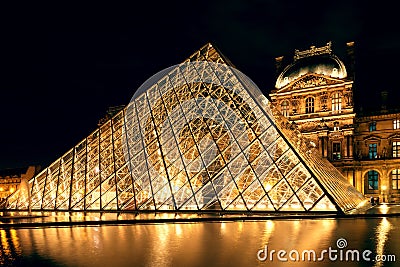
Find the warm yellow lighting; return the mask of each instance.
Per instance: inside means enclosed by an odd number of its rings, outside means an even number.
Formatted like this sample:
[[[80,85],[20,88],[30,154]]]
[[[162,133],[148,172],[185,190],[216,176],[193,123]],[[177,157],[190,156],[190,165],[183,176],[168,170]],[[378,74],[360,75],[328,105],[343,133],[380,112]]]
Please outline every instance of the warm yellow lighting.
[[[193,210],[201,213],[204,209],[243,210],[253,209],[272,211],[300,211],[314,207],[325,210],[331,201],[339,209],[348,210],[364,200],[364,196],[353,188],[349,191],[349,185],[332,165],[327,165],[317,157],[313,157],[309,145],[317,147],[316,140],[307,142],[294,125],[289,127],[268,105],[268,100],[250,80],[223,64],[191,60],[162,73],[170,73],[152,86],[147,83],[136,91],[133,102],[111,120],[105,121],[100,128],[28,182],[25,189],[29,194],[15,193],[9,200],[7,206],[12,209],[30,208],[48,210],[106,211],[111,210],[152,210],[156,212],[175,210]],[[170,211],[154,217],[161,219],[179,218]],[[102,214],[94,215],[96,220],[106,220],[111,216]],[[337,194],[329,194],[331,187],[329,183],[333,184]],[[10,189],[11,194],[17,190],[15,186]],[[319,179],[320,175],[330,174],[325,178]],[[206,56],[210,45],[205,51],[202,55]],[[330,203],[329,209],[337,210]],[[166,247],[170,244],[166,235]],[[258,104],[260,98],[264,106]],[[325,71],[333,72],[331,67]],[[142,216],[147,217],[154,212]]]
[[[379,208],[380,212],[383,214],[387,214],[389,209],[388,205],[384,204],[382,204]]]
[[[4,191],[3,187],[0,187],[0,192],[3,192]]]
[[[394,228],[387,218],[382,218],[382,220],[376,229],[375,233],[376,235],[376,242],[377,240],[376,247],[376,251],[377,255],[383,255],[385,251],[385,246],[389,236],[390,231]],[[382,266],[383,261],[377,261],[375,265],[373,266]]]
[[[387,186],[385,185],[384,186],[383,184],[382,189],[384,192],[387,188]]]
[[[271,184],[267,184],[265,185],[265,189],[268,193],[270,191],[272,187]]]

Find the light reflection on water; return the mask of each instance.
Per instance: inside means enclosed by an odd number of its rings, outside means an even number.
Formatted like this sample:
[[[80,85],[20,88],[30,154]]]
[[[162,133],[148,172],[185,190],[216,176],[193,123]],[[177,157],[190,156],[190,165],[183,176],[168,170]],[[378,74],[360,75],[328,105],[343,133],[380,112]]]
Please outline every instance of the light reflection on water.
[[[273,264],[269,261],[261,262],[257,260],[257,251],[267,245],[271,249],[288,251],[295,249],[299,251],[309,249],[320,251],[330,246],[336,249],[336,239],[343,238],[347,239],[349,249],[370,250],[375,254],[396,254],[400,246],[399,229],[400,218],[379,218],[359,219],[326,219],[247,221],[205,223],[121,225],[106,226],[10,229],[1,229],[0,265],[9,266],[170,266],[308,266],[385,266],[396,266],[395,262],[332,262],[327,259],[323,262],[278,262],[275,257]]]

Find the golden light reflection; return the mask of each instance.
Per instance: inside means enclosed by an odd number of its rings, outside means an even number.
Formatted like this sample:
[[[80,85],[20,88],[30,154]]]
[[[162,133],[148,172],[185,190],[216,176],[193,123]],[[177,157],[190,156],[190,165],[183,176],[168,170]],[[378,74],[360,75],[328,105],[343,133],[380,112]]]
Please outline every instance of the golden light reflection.
[[[21,246],[19,242],[19,239],[17,235],[17,231],[14,229],[10,229],[11,240],[13,244],[14,249],[16,254],[19,255],[22,253]]]
[[[384,255],[384,249],[386,242],[388,239],[388,235],[392,227],[391,223],[389,222],[387,218],[382,218],[382,219],[375,232],[376,234],[376,239],[377,243],[376,248],[376,255]],[[383,262],[384,261],[376,261],[374,267],[378,267],[382,266]]]
[[[10,248],[6,234],[6,231],[4,230],[0,230],[1,242],[2,247],[2,251],[4,255],[1,257],[5,258],[4,257],[8,258],[9,257],[11,252]]]
[[[181,224],[177,223],[176,225],[175,223],[175,232],[178,237],[182,237],[183,232]]]
[[[379,206],[379,209],[380,213],[385,214],[387,214],[390,208],[389,207],[387,204],[381,204],[383,205]]]
[[[170,265],[169,248],[169,242],[171,237],[170,228],[173,225],[166,224],[162,224],[160,225],[156,225],[158,226],[153,228],[157,231],[157,237],[154,241],[152,248],[151,246],[151,251],[150,255],[152,255],[153,259],[149,259],[156,265],[161,266],[166,266]]]
[[[273,233],[275,228],[275,222],[271,220],[269,220],[265,222],[265,227],[262,234],[262,240],[263,244],[267,244]]]
[[[21,245],[15,229],[5,229],[7,230],[2,229],[0,232],[0,266],[4,266],[2,265],[8,266],[8,264],[14,261],[16,257],[21,255],[22,253]]]
[[[226,233],[226,222],[221,222],[220,225],[220,229],[222,234],[225,235]]]
[[[293,226],[294,234],[297,236],[301,228],[301,222],[300,220],[297,220],[293,221]]]
[[[237,222],[238,226],[238,234],[240,235],[243,231],[243,224],[245,223],[241,222]]]

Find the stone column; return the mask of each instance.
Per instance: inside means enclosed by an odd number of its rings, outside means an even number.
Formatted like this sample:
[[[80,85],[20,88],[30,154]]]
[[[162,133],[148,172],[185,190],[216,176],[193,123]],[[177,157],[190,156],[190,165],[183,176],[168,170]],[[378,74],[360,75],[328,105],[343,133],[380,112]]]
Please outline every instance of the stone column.
[[[352,135],[347,137],[349,138],[348,142],[349,140],[349,157],[352,158],[353,158],[353,148],[354,136]]]
[[[355,177],[356,189],[362,193],[365,194],[364,185],[364,180],[362,176],[362,169],[357,168],[356,167],[354,171],[355,173]]]
[[[382,177],[380,177],[380,184],[379,186],[382,202],[389,202],[389,195],[390,189],[389,182],[388,171],[386,167],[384,165],[382,169],[381,168],[382,173]]]
[[[318,140],[319,141],[318,148],[321,156],[323,156],[323,137],[319,137]]]
[[[347,137],[346,135],[344,139],[343,137],[342,144],[342,149],[343,153],[342,157],[347,159],[348,157],[348,142]]]

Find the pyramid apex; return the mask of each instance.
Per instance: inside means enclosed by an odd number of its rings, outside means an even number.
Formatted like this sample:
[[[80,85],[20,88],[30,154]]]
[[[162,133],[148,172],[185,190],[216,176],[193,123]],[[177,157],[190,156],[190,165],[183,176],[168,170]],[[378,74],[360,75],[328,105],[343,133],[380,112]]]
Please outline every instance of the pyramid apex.
[[[232,67],[234,67],[234,66],[229,59],[224,56],[216,46],[215,46],[210,42],[208,42],[195,52],[188,58],[183,62],[203,61],[207,61],[219,63],[228,65]]]

